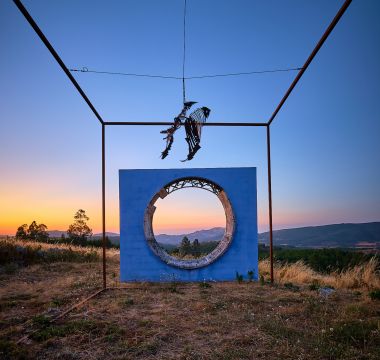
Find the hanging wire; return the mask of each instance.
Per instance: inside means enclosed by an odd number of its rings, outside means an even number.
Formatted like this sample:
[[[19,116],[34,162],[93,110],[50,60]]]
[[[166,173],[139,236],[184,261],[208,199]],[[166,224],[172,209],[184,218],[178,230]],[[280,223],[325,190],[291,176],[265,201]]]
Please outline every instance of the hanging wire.
[[[86,66],[81,69],[75,68],[69,69],[70,72],[94,73],[96,74],[119,75],[123,76],[140,77],[156,78],[167,79],[182,80],[183,103],[187,102],[186,101],[186,80],[211,78],[240,76],[257,74],[272,73],[282,72],[299,71],[303,69],[302,67],[291,68],[275,69],[255,71],[230,73],[198,75],[186,77],[185,74],[186,52],[186,20],[187,0],[184,0],[183,13],[183,52],[182,73],[182,77],[153,74],[126,73],[122,72],[115,72],[105,71],[89,70]]]
[[[185,70],[186,50],[186,16],[187,0],[184,0],[184,4],[183,21],[183,57],[182,76],[183,98],[183,103],[187,102],[186,101],[186,97],[185,78]]]
[[[68,71],[75,72],[90,73],[112,75],[116,75],[136,77],[159,78],[163,79],[167,79],[182,80],[183,100],[184,104],[186,101],[186,80],[225,77],[241,76],[257,74],[272,73],[282,72],[297,71],[302,70],[302,67],[265,70],[244,72],[225,73],[219,74],[212,74],[198,75],[186,77],[185,75],[186,53],[186,22],[187,0],[184,0],[183,15],[183,52],[182,73],[182,77],[176,76],[172,76],[153,74],[126,73],[122,72],[115,72],[105,71],[89,70],[86,66],[81,69],[72,68]]]
[[[202,79],[207,78],[224,77],[237,76],[248,75],[257,74],[272,73],[281,72],[298,71],[302,69],[302,67],[298,67],[296,68],[288,68],[282,69],[264,70],[259,71],[241,72],[233,73],[213,74],[206,75],[192,76],[185,78],[187,79]]]
[[[170,76],[154,74],[145,74],[131,73],[115,72],[103,71],[91,70],[84,66],[82,69],[73,68],[68,70],[72,72],[92,73],[99,74],[116,75],[136,77],[160,78],[165,79],[185,80],[200,79],[208,78],[242,76],[249,75],[271,73],[284,72],[297,71],[302,70],[302,67],[291,68],[277,69],[262,70],[258,71],[242,72],[231,73],[213,74],[198,75],[186,77],[174,76]]]
[[[164,79],[169,79],[182,80],[182,77],[176,76],[170,76],[151,74],[144,74],[132,73],[114,72],[104,71],[90,70],[86,67],[81,68],[83,69],[79,69],[73,68],[68,71],[75,72],[90,73],[101,74],[114,75],[118,75],[136,77],[161,78]]]

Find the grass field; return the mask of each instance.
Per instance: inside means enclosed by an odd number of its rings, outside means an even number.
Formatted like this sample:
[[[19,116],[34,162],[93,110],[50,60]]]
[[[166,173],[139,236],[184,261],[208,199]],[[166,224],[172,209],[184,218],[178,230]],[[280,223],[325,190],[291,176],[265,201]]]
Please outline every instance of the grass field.
[[[139,283],[133,284],[119,284],[119,254],[116,249],[108,251],[108,284],[124,288],[109,290],[92,299],[57,322],[51,324],[49,320],[100,288],[102,279],[99,249],[71,247],[71,252],[77,252],[81,255],[49,258],[40,255],[27,266],[19,262],[4,262],[0,268],[0,359],[254,359],[378,359],[380,354],[380,301],[368,295],[380,285],[375,260],[342,273],[318,274],[300,262],[288,265],[276,265],[275,272],[277,282],[275,286],[268,285],[268,262],[260,262],[260,273],[264,275],[264,282],[180,284],[174,282],[162,284]],[[317,290],[322,284],[334,286],[336,291],[328,297],[321,296]],[[40,252],[47,252],[56,245],[20,244],[14,246],[27,245]],[[87,256],[82,252],[96,252],[98,256]],[[28,338],[16,345],[18,340],[29,334]]]

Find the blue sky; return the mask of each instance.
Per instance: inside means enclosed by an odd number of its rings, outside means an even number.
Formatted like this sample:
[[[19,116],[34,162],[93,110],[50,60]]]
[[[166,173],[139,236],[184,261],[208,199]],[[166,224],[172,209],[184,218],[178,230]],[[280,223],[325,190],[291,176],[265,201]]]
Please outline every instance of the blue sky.
[[[271,127],[274,223],[275,228],[342,222],[380,221],[380,111],[378,106],[380,71],[380,2],[363,0],[353,2],[285,104]],[[101,208],[101,129],[97,120],[26,21],[11,1],[0,1],[0,166],[0,233],[12,233],[16,225],[34,220],[46,223],[50,229],[65,228],[78,208],[86,208],[95,231],[100,230]],[[69,68],[86,66],[90,69],[99,70],[170,75],[182,75],[182,0],[149,1],[24,1],[24,4]],[[343,2],[339,1],[210,1],[188,0],[186,75],[196,75],[296,67],[302,65]],[[202,148],[192,162],[180,163],[187,153],[182,134],[177,135],[172,153],[164,162],[158,158],[164,146],[159,127],[143,128],[107,127],[107,222],[109,231],[118,231],[118,187],[117,170],[121,168],[155,168],[257,166],[258,173],[259,230],[267,230],[267,205],[265,129],[227,128],[206,128],[203,133]],[[169,121],[180,111],[182,98],[181,81],[87,74],[74,74],[105,121]],[[296,74],[291,72],[250,76],[187,81],[187,97],[213,109],[209,121],[267,121]]]

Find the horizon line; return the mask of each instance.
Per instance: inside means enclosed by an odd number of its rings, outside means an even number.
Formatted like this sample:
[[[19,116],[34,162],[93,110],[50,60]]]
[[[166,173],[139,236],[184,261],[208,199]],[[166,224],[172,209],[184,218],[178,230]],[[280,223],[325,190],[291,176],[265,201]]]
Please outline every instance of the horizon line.
[[[380,220],[376,221],[356,222],[348,222],[332,223],[315,225],[311,225],[291,227],[287,227],[279,229],[273,230],[276,231],[296,229],[299,229],[311,227],[317,227],[337,225],[347,225],[351,224],[354,225],[359,224],[363,224],[380,223]],[[156,235],[156,236],[163,235],[175,236],[186,235],[194,233],[200,231],[206,231],[219,228],[226,228],[221,226],[219,227],[213,227],[205,229],[205,228],[197,230],[192,231],[187,233],[174,234],[170,234],[162,233]],[[53,229],[55,230],[47,230],[48,233],[56,231],[66,233],[68,232],[64,230]],[[104,233],[112,233],[118,235],[116,236],[120,236],[120,233],[112,231],[107,231]],[[14,236],[16,235],[8,234],[0,234],[1,237],[8,236]],[[97,236],[102,235],[102,232],[97,232],[92,235],[93,236]],[[259,236],[261,234],[269,233],[269,230],[262,232],[258,232]]]

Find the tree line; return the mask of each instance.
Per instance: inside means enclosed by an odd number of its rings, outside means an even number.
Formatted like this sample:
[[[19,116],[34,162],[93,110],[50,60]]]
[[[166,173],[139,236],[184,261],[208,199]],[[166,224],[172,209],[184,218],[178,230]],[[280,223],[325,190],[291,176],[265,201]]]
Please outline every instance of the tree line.
[[[202,256],[206,255],[215,249],[219,242],[217,241],[212,241],[208,242],[200,243],[198,239],[194,239],[192,243],[187,236],[184,236],[179,246],[176,246],[164,244],[159,245],[164,248],[170,255],[182,258],[183,257],[189,257],[198,258]]]
[[[309,249],[278,247],[274,247],[274,260],[282,264],[289,263],[294,263],[301,260],[304,262],[314,270],[320,273],[330,273],[336,271],[343,271],[354,266],[363,264],[371,259],[375,254],[367,254],[357,251],[354,249],[332,248],[316,249]],[[261,244],[259,246],[259,260],[264,259],[269,257],[269,247]]]
[[[96,240],[92,239],[92,230],[87,223],[89,218],[83,209],[79,209],[75,214],[73,223],[69,225],[66,237],[63,233],[59,239],[54,238],[50,238],[46,224],[38,224],[34,220],[30,225],[24,224],[18,227],[15,236],[18,239],[28,240],[49,243],[57,243],[70,244],[80,246],[91,246],[102,247],[102,240]],[[106,247],[114,247],[111,241],[106,236]]]

